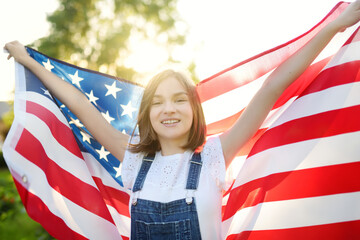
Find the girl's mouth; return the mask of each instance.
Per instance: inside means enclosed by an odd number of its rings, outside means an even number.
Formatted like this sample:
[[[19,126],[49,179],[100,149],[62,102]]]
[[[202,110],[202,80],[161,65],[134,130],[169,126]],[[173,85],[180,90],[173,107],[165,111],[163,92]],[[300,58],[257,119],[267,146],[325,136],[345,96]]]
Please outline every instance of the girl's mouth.
[[[180,120],[172,119],[168,120],[161,121],[161,123],[165,125],[170,125],[175,124],[179,122],[180,122]]]

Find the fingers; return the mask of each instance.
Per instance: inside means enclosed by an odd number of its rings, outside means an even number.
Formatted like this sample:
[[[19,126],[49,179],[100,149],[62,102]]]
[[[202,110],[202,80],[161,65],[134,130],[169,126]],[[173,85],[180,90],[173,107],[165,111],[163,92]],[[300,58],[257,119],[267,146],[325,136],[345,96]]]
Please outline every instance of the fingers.
[[[17,41],[11,41],[13,42],[9,42],[5,44],[4,49],[8,51],[12,48],[14,47],[21,46],[23,45],[19,42]]]
[[[8,60],[12,58],[12,57],[17,61],[18,61],[22,58],[27,54],[27,52],[25,48],[20,42],[16,41],[12,41],[5,44],[4,49],[4,50],[8,52],[9,54],[7,58]]]
[[[7,44],[5,44],[3,48],[4,53],[9,53],[8,57],[7,55],[7,60],[9,60],[12,56],[9,52],[7,46]]]
[[[5,53],[9,53],[8,57],[7,55],[7,60],[10,60],[12,56],[9,52],[9,43],[6,43],[4,47],[3,48]]]
[[[359,22],[360,18],[360,0],[356,0],[346,7],[346,8],[338,17],[334,22],[337,27],[339,32],[342,32],[349,27],[350,27]]]

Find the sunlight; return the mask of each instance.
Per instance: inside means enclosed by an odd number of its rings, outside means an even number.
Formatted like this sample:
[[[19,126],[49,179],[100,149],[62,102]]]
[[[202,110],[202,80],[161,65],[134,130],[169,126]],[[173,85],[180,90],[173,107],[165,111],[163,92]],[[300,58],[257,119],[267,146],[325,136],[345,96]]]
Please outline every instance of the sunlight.
[[[125,66],[134,68],[137,72],[149,72],[153,71],[158,68],[162,64],[164,64],[167,60],[167,54],[166,50],[162,47],[153,42],[149,41],[136,39],[135,41],[134,39],[130,42],[132,53],[125,62]]]

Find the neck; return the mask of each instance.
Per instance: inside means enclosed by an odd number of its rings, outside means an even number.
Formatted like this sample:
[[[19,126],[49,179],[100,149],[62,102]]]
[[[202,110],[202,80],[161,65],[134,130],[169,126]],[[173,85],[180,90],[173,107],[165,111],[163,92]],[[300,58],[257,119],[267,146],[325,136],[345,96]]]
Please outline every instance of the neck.
[[[184,144],[175,143],[170,141],[162,141],[164,142],[160,142],[161,148],[161,154],[164,156],[166,156],[181,153],[183,153],[187,150],[180,147],[184,145]]]

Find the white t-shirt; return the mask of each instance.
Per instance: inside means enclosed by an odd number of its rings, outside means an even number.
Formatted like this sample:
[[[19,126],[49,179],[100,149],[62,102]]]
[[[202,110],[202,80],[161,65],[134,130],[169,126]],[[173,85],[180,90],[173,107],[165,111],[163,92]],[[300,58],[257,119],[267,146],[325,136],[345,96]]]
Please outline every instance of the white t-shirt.
[[[212,239],[221,239],[221,219],[222,191],[225,187],[225,162],[219,137],[214,137],[209,139],[204,146],[201,155],[203,164],[201,170],[198,188],[194,193],[198,215],[201,235],[203,239],[211,240]],[[192,152],[187,151],[182,154],[176,154],[168,156],[162,156],[161,152],[157,152],[154,160],[146,177],[143,188],[138,194],[138,198],[165,203],[187,197],[186,184]],[[131,189],[136,178],[142,162],[144,154],[136,154],[126,151],[122,166],[122,178],[125,188]],[[130,205],[134,196],[133,192],[131,192]],[[137,137],[133,142],[139,142]]]

